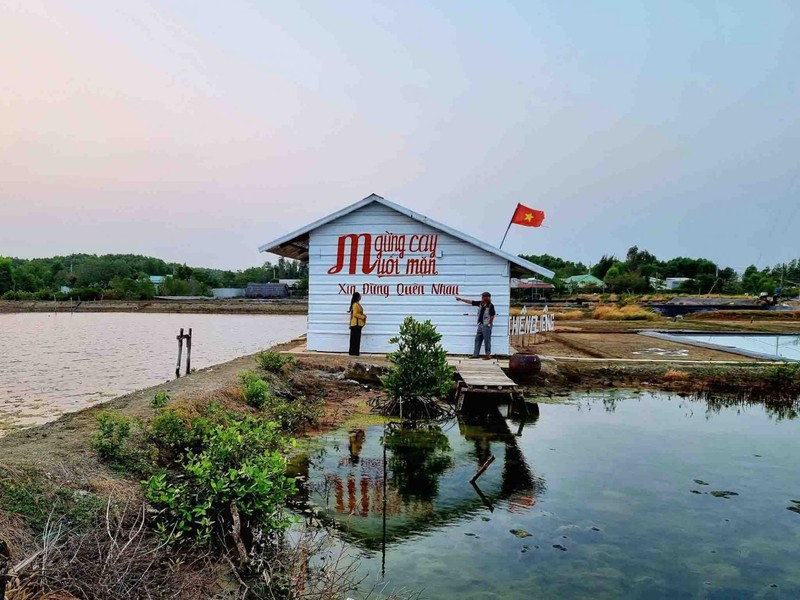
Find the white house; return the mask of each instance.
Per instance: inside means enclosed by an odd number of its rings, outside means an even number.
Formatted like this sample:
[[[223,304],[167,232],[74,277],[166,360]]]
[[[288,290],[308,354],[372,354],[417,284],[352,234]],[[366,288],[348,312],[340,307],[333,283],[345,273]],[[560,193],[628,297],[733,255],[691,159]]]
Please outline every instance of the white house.
[[[349,335],[349,304],[352,293],[359,291],[368,320],[362,336],[362,352],[383,353],[393,349],[388,340],[397,334],[404,318],[409,315],[419,320],[431,320],[443,336],[442,344],[449,353],[472,353],[478,309],[455,301],[455,295],[478,299],[483,291],[490,291],[497,312],[491,350],[496,354],[509,354],[508,321],[510,297],[510,278],[536,274],[552,278],[553,272],[494,247],[373,194],[354,204],[260,247],[260,251],[309,262],[308,351],[347,352]]]
[[[664,280],[664,286],[666,290],[674,290],[680,287],[684,283],[691,280],[691,278],[683,277],[669,277]]]

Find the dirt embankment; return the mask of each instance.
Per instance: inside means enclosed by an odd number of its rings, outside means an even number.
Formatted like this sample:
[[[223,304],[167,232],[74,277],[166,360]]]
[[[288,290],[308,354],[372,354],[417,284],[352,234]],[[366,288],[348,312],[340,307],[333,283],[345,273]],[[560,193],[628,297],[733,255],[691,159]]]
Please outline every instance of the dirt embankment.
[[[777,418],[796,418],[800,413],[800,364],[769,364],[747,363],[726,365],[673,363],[665,362],[645,364],[604,364],[546,363],[541,374],[528,383],[526,395],[534,397],[564,396],[576,391],[596,391],[618,389],[661,391],[702,398],[711,410],[721,406],[749,404],[761,404]]]
[[[0,313],[39,312],[122,312],[167,313],[222,314],[307,314],[307,300],[256,300],[234,299],[232,300],[173,300],[127,301],[110,300],[81,302],[53,301],[0,301]]]
[[[626,333],[563,331],[551,333],[547,341],[532,347],[533,351],[545,355],[557,357],[592,358],[643,360],[662,360],[677,359],[692,361],[754,362],[753,358],[734,353],[688,345],[673,341],[658,339],[630,332]]]
[[[12,433],[0,439],[0,463],[16,467],[31,467],[42,470],[63,481],[86,481],[99,477],[109,482],[118,478],[97,456],[91,448],[91,440],[97,429],[97,414],[104,410],[114,410],[127,417],[151,418],[155,412],[149,403],[157,391],[168,392],[175,403],[199,403],[228,398],[237,394],[239,372],[258,369],[255,354],[197,371],[191,375],[120,397],[102,405],[66,415],[47,425]],[[667,359],[649,363],[578,363],[545,361],[542,374],[531,381],[521,382],[526,395],[543,396],[561,395],[576,391],[621,388],[664,390],[690,394],[725,395],[762,402],[782,410],[797,411],[800,392],[800,366],[751,363],[729,364],[671,362]],[[287,380],[294,392],[324,398],[325,404],[320,430],[330,430],[354,416],[369,413],[368,401],[382,393],[378,387],[361,384],[345,378],[345,368],[352,363],[349,357],[337,355],[305,356],[296,357]],[[385,357],[362,357],[362,363],[386,366]],[[279,352],[297,348],[300,339],[273,348]]]
[[[150,419],[156,412],[149,404],[156,392],[168,392],[174,404],[200,404],[225,399],[237,394],[239,372],[259,370],[255,355],[250,355],[195,372],[188,376],[125,395],[106,403],[64,416],[48,424],[8,434],[0,439],[0,463],[13,467],[29,467],[49,473],[54,479],[71,482],[120,479],[99,458],[91,446],[91,439],[98,430],[97,414],[106,410],[112,410],[127,417]],[[367,402],[378,393],[373,388],[344,379],[343,369],[340,362],[323,357],[297,359],[288,379],[294,391],[325,399],[324,411],[319,430],[330,430],[353,416],[370,411]],[[298,345],[296,340],[273,348],[279,351]]]

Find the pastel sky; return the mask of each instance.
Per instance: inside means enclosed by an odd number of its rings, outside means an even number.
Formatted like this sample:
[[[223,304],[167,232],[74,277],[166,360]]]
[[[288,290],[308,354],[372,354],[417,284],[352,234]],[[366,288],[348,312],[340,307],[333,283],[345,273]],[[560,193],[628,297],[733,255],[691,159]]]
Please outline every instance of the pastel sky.
[[[662,257],[703,255],[736,268],[776,263],[800,256],[800,5],[795,1],[681,1],[357,2],[179,1],[145,2],[4,0],[0,5],[0,255],[31,257],[75,252],[148,254],[193,265],[238,269],[264,261],[256,247],[373,192],[497,245],[518,201],[546,212],[545,228],[513,228],[504,248],[513,252],[548,253],[586,262],[638,245]]]

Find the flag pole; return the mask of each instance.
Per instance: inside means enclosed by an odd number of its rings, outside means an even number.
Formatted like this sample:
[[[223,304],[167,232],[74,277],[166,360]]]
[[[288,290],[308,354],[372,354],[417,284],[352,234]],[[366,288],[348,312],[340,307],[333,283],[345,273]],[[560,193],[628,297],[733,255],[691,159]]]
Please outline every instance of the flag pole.
[[[509,224],[500,244],[499,249],[502,249],[502,246],[505,240],[511,225],[513,222],[513,217],[512,219],[509,223]]]

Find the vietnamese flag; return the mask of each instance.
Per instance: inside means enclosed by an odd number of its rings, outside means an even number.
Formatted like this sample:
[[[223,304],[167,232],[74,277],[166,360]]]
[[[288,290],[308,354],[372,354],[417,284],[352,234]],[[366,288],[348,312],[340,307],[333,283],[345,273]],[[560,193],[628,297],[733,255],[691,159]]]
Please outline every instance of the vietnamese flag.
[[[543,211],[532,209],[521,204],[518,204],[511,221],[511,223],[530,227],[540,227],[544,221],[545,215]]]

